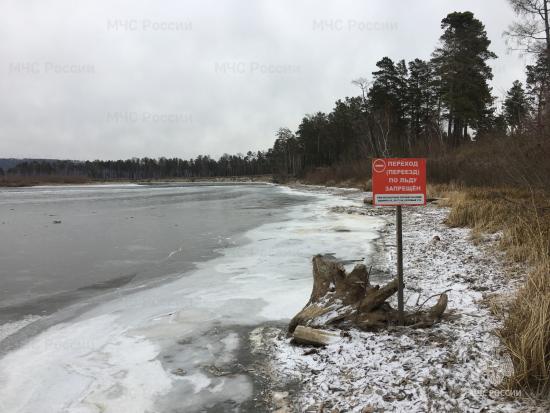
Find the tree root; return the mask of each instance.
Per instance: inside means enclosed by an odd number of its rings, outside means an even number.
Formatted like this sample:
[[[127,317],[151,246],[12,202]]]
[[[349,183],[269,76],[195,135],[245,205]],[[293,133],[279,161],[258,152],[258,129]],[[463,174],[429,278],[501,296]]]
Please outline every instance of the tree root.
[[[313,275],[314,281],[311,295],[307,305],[290,321],[288,332],[291,336],[298,326],[320,329],[331,327],[346,328],[354,327],[367,331],[379,330],[399,323],[399,313],[385,301],[398,291],[398,280],[394,279],[382,287],[370,284],[368,271],[364,265],[358,265],[347,275],[342,265],[329,256],[316,255],[313,259]],[[410,312],[404,312],[404,325],[413,328],[424,328],[429,327],[440,320],[447,307],[448,301],[448,294],[444,293],[439,296],[438,302],[432,307],[422,311]],[[309,333],[308,339],[315,336],[315,332],[301,329],[300,338],[305,330]],[[326,334],[317,334],[325,340]],[[327,343],[316,343],[322,345]]]

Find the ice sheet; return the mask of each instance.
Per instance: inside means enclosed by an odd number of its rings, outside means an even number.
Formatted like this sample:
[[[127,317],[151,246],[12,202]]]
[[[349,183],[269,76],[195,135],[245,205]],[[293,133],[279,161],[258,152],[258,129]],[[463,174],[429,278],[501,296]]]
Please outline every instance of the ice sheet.
[[[215,374],[234,358],[239,347],[238,326],[254,326],[265,321],[289,319],[305,304],[311,291],[311,257],[318,253],[333,253],[339,258],[349,260],[366,260],[372,252],[374,239],[385,222],[375,217],[355,216],[331,212],[333,206],[357,205],[357,201],[325,193],[308,193],[312,198],[312,203],[290,207],[284,221],[265,224],[246,233],[247,243],[222,250],[221,257],[199,264],[197,270],[170,283],[102,304],[72,322],[52,327],[0,360],[0,412],[62,411],[67,412],[145,412],[161,405],[163,409],[175,405],[187,412],[230,399],[238,404],[251,395],[252,388],[249,380],[244,374]],[[277,187],[273,190],[298,192],[290,189]]]

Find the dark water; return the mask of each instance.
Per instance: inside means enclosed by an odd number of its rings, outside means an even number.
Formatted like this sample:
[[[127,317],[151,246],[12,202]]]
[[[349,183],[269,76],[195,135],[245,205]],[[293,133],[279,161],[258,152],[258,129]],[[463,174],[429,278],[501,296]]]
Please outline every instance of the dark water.
[[[72,302],[121,286],[138,286],[181,274],[193,267],[193,263],[211,258],[218,249],[229,247],[239,242],[238,234],[267,221],[275,219],[283,207],[306,200],[299,197],[282,193],[269,185],[243,185],[126,186],[92,187],[43,187],[0,190],[0,323],[15,319],[21,315],[50,313]]]

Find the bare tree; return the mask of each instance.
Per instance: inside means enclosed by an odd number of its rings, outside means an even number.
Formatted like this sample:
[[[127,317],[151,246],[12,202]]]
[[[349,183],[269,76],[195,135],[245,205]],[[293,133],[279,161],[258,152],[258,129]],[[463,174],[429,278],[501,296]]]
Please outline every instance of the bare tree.
[[[550,69],[550,25],[549,16],[550,0],[509,0],[512,7],[518,15],[520,20],[511,25],[504,34],[519,47],[519,50],[529,53],[534,53],[539,54],[545,50],[548,57],[548,64]]]
[[[370,84],[367,78],[361,77],[351,81],[352,84],[357,86],[361,89],[362,95],[363,104],[366,109],[366,103],[367,101],[366,96],[368,91],[369,85]]]

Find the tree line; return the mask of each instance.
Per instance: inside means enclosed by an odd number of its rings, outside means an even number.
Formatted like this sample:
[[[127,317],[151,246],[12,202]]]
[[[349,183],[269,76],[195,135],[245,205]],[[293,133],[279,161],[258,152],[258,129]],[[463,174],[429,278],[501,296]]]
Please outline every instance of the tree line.
[[[133,180],[227,176],[268,174],[273,172],[271,165],[271,151],[264,152],[260,151],[255,153],[249,152],[245,155],[240,154],[234,155],[225,154],[216,160],[208,156],[199,155],[194,159],[187,160],[178,158],[135,158],[124,160],[104,160],[86,161],[58,160],[53,161],[45,160],[28,160],[20,163],[7,171],[7,175],[24,177],[45,176],[85,177],[96,180],[110,180],[114,179]]]
[[[443,33],[430,60],[416,59],[409,62],[384,57],[378,61],[372,76],[352,80],[361,92],[359,96],[338,100],[330,113],[319,112],[303,118],[295,133],[288,128],[279,129],[273,149],[278,169],[291,175],[305,170],[374,157],[432,155],[453,150],[467,142],[474,142],[490,137],[502,138],[519,136],[526,133],[547,136],[549,131],[547,107],[550,83],[550,37],[548,19],[548,0],[510,0],[521,19],[505,34],[518,46],[524,46],[523,50],[534,55],[534,64],[526,66],[526,86],[516,80],[506,94],[502,107],[497,109],[489,82],[494,77],[488,62],[498,57],[490,50],[490,43],[484,25],[470,12],[455,12],[448,15],[440,22]]]
[[[112,161],[26,161],[8,170],[7,175],[31,176],[42,175],[84,176],[94,179],[146,179],[273,174],[298,176],[311,169],[374,157],[430,155],[490,136],[513,137],[529,132],[543,136],[548,134],[547,110],[550,82],[550,28],[548,14],[549,0],[509,0],[519,18],[505,34],[513,45],[534,56],[533,64],[526,66],[526,84],[516,80],[507,93],[501,108],[497,108],[489,83],[494,76],[488,62],[498,57],[489,49],[491,44],[483,23],[469,11],[449,13],[441,22],[442,33],[438,46],[427,61],[419,58],[408,62],[384,57],[378,61],[370,77],[361,77],[351,82],[358,87],[359,95],[338,100],[330,113],[319,112],[305,115],[295,131],[283,126],[277,131],[272,149],[233,155],[225,154],[216,160],[206,155],[188,160],[176,158],[136,158]]]

